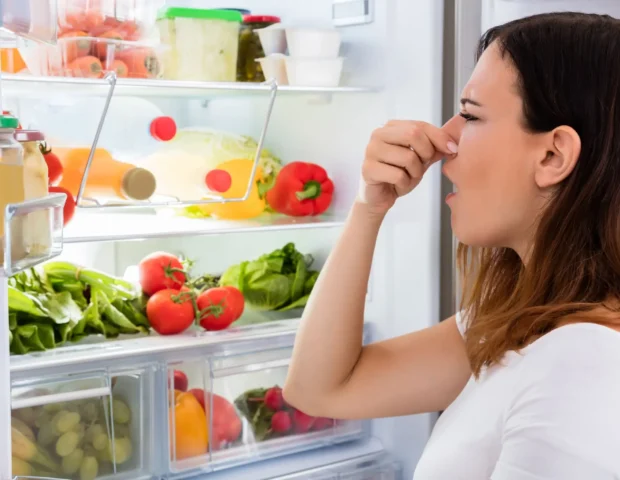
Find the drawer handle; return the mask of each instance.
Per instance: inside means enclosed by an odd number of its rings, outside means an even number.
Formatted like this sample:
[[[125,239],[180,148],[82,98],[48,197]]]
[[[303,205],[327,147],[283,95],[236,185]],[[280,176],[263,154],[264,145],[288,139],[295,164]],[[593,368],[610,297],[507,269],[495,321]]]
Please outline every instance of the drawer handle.
[[[81,390],[59,393],[27,398],[12,399],[11,405],[12,409],[18,409],[45,405],[64,402],[68,402],[93,398],[109,396],[111,395],[111,389],[109,386],[103,387]]]
[[[256,371],[259,371],[271,368],[275,368],[288,367],[291,358],[286,358],[284,359],[272,360],[257,364],[249,364],[229,367],[218,369],[213,372],[213,378],[229,376]]]

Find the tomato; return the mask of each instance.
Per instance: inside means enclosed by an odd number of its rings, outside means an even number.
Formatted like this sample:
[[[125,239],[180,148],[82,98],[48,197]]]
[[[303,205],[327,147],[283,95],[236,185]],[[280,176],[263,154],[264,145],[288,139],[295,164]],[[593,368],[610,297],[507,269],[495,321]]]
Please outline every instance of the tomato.
[[[50,148],[44,143],[39,147],[47,165],[48,171],[48,185],[57,185],[62,178],[63,172],[63,166],[59,159],[57,155],[53,153],[51,148]]]
[[[240,318],[244,312],[245,302],[243,294],[239,289],[233,286],[226,286],[221,288],[227,289],[232,297],[231,308],[234,306],[238,308],[233,312],[236,319]]]
[[[223,287],[215,287],[207,290],[198,296],[197,303],[199,313],[200,325],[207,330],[221,330],[225,329],[236,320],[239,318],[237,315],[244,307],[239,305],[239,298],[235,293],[231,293],[231,289]]]
[[[216,394],[213,394],[213,419],[212,424],[213,428],[211,437],[213,449],[221,449],[227,443],[236,441],[240,436],[242,429],[242,423],[238,416],[234,405],[224,398]],[[210,399],[211,394],[205,394],[204,389],[191,389],[189,392],[193,394],[201,405],[209,418]]]
[[[180,333],[186,330],[193,322],[195,318],[193,305],[191,299],[191,295],[176,289],[165,289],[159,291],[149,298],[146,308],[147,317],[152,328],[161,335],[170,335]]]
[[[66,225],[70,222],[74,215],[76,207],[76,203],[74,198],[72,194],[66,189],[62,187],[58,186],[49,186],[49,193],[62,193],[66,194],[67,198],[64,205],[63,212],[63,225]]]
[[[183,270],[183,266],[177,257],[171,254],[163,252],[155,252],[142,259],[139,265],[139,280],[143,291],[146,295],[150,296],[163,289],[181,289],[186,280],[186,276]]]
[[[178,370],[174,370],[173,373],[174,389],[182,392],[186,392],[188,388],[189,381],[187,375],[182,371]]]

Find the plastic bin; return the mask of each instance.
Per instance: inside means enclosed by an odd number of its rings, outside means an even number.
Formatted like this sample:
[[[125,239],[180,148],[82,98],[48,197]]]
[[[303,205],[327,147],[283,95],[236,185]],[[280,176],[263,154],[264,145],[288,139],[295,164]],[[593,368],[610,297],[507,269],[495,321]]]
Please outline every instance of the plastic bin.
[[[135,78],[148,79],[157,78],[162,75],[162,70],[159,50],[146,44],[121,40],[99,38],[86,36],[73,32],[59,39],[57,45],[46,45],[24,40],[18,42],[19,50],[30,73],[37,76],[51,76],[101,78],[107,73],[113,71],[121,78]]]
[[[157,24],[159,28],[161,41],[166,48],[163,52],[164,78],[173,80],[227,82],[236,81],[239,38],[239,26],[243,17],[238,11],[182,8],[175,8],[162,9],[158,16]]]
[[[101,372],[64,376],[51,379],[14,382],[12,392],[12,420],[13,474],[17,475],[64,479],[99,478],[111,476],[115,478],[135,478],[152,474],[148,460],[150,451],[148,428],[145,424],[147,370],[137,369],[108,374]]]
[[[310,417],[286,404],[282,398],[280,387],[285,382],[291,351],[288,347],[247,354],[219,357],[209,360],[198,360],[170,366],[168,382],[171,386],[169,391],[170,405],[171,472],[184,473],[225,469],[265,459],[309,450],[361,438],[364,434],[363,422]],[[200,411],[200,402],[204,402],[204,412]],[[190,393],[180,393],[185,388]]]

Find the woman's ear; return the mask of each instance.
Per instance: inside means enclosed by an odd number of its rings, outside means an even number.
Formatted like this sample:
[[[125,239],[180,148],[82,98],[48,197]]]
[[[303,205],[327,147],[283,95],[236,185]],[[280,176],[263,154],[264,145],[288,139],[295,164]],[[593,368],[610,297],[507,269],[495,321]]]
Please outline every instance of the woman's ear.
[[[559,126],[544,136],[548,139],[546,146],[546,156],[540,159],[535,166],[535,170],[534,179],[539,188],[544,189],[555,186],[560,183],[573,171],[581,152],[581,141],[579,136],[575,130],[571,127],[565,126]]]

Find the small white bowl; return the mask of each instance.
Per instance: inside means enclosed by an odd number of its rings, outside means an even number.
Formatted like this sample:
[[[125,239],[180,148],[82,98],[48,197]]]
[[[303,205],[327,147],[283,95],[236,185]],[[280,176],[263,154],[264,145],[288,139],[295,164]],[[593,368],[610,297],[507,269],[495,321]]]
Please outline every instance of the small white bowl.
[[[287,44],[285,30],[280,24],[275,24],[265,28],[256,30],[257,32],[266,57],[272,54],[286,54]]]
[[[297,57],[326,58],[338,58],[341,42],[341,36],[340,32],[334,29],[298,28],[286,28],[286,38],[290,57]]]
[[[344,58],[340,57],[334,58],[308,58],[286,57],[286,68],[289,85],[294,86],[317,87],[336,87],[339,85],[343,67]]]
[[[288,85],[288,79],[286,65],[286,56],[282,54],[276,53],[263,58],[256,59],[256,61],[260,63],[264,76],[266,80],[275,79],[278,85]]]

